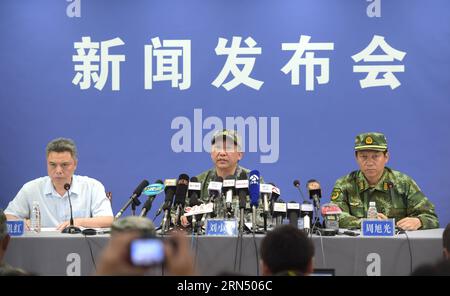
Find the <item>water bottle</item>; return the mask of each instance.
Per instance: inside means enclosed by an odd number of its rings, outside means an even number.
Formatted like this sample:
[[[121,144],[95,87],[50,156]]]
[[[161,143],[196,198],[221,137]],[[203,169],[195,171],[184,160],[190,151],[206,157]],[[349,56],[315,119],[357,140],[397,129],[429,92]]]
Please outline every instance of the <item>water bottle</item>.
[[[36,232],[40,232],[41,230],[41,214],[40,210],[39,203],[38,201],[33,201],[32,206],[31,217],[30,221],[31,219],[30,231]]]
[[[369,202],[369,207],[367,213],[367,218],[370,219],[377,219],[377,214],[376,203],[372,201],[373,202]]]

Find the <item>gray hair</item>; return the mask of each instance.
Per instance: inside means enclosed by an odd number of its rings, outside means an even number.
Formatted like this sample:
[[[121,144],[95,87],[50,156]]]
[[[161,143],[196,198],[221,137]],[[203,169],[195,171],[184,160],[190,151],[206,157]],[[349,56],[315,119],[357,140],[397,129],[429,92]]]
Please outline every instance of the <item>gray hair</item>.
[[[46,149],[46,154],[47,158],[50,153],[51,152],[55,152],[59,153],[64,152],[70,152],[74,160],[77,160],[77,149],[75,143],[72,139],[66,138],[57,138],[48,143]]]

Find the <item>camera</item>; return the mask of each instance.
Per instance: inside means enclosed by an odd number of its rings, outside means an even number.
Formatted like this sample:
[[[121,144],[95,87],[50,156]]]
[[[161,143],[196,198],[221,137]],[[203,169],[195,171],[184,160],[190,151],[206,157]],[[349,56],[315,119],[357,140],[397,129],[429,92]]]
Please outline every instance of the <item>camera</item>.
[[[164,243],[161,239],[155,238],[140,238],[132,241],[130,245],[130,260],[132,264],[136,266],[147,267],[160,264],[164,262],[165,256]]]

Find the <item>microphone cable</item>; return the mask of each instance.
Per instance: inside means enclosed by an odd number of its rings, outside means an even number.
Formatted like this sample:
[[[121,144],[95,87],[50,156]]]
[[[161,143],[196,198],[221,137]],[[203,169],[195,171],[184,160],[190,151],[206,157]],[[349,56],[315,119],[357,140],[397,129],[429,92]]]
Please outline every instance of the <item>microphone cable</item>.
[[[408,235],[406,231],[405,230],[401,230],[397,233],[400,234],[405,234],[405,237],[406,235],[409,250],[410,262],[410,275],[413,271],[413,261],[412,252],[411,243]]]
[[[93,251],[92,246],[89,239],[85,233],[84,236],[84,237],[88,245],[88,246],[90,253],[92,264],[93,262],[95,272],[97,271],[95,259],[93,255]]]
[[[238,272],[241,272],[242,252],[243,253],[242,247],[243,235],[244,228],[242,226],[242,232],[239,233],[236,241],[235,254],[234,266],[233,271],[236,272],[237,264],[237,260],[238,254],[239,252],[239,267]]]
[[[318,229],[314,229],[318,227],[316,227],[317,222],[319,222],[319,216],[318,209],[314,207],[314,211],[315,217],[314,221],[312,221],[313,223],[311,230],[310,237],[312,238],[313,233],[315,233],[315,231],[319,231],[320,232]],[[321,234],[320,235],[321,237]]]
[[[194,252],[194,270],[196,270],[198,258],[198,254],[199,236],[198,231],[196,234],[194,227],[192,227],[191,244],[191,248],[195,250],[195,251]],[[194,243],[195,245],[195,249],[194,248]],[[194,238],[195,236],[195,240]]]
[[[321,232],[320,229],[316,229],[316,231],[319,235],[320,238],[321,248],[322,255],[324,267],[325,269],[327,266],[325,256],[323,244],[323,237]]]
[[[256,260],[257,277],[258,275],[259,277],[259,257],[257,243],[256,244],[255,230],[252,230],[252,233],[255,250]],[[253,225],[252,224],[252,228],[255,229],[256,229],[256,225]],[[256,221],[254,221],[255,223],[256,224]]]

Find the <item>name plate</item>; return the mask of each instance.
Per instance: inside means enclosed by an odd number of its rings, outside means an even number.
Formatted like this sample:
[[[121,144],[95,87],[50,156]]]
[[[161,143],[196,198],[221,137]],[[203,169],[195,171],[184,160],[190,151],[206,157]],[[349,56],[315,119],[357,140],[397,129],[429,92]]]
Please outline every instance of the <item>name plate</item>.
[[[373,237],[393,237],[395,234],[395,219],[380,220],[368,219],[362,219],[361,226],[361,232],[362,236]]]
[[[24,233],[24,221],[22,220],[18,220],[14,221],[7,221],[7,230],[10,236],[22,236]]]
[[[205,234],[208,236],[237,236],[238,234],[238,224],[237,219],[207,219],[206,222],[206,230]]]

